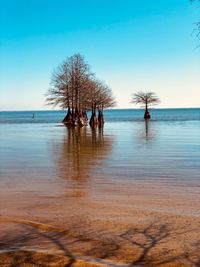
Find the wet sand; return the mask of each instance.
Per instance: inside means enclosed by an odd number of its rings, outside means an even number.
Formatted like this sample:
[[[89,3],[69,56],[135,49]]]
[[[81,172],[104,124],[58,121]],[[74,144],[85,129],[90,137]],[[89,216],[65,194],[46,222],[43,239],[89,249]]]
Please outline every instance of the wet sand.
[[[1,221],[0,244],[1,250],[27,250],[53,252],[53,256],[62,253],[75,259],[82,259],[82,256],[86,256],[92,261],[99,259],[105,259],[114,262],[145,266],[198,266],[200,258],[199,250],[200,226],[199,207],[200,199],[198,189],[167,188],[160,185],[141,184],[137,183],[133,184],[129,182],[127,186],[119,184],[111,184],[105,188],[99,184],[94,190],[92,197],[86,198],[78,193],[77,189],[66,190],[64,195],[58,198],[52,197],[46,197],[42,198],[29,192],[26,197],[26,204],[18,195],[10,196],[1,194],[1,212],[0,223]]]
[[[198,156],[198,150],[194,150],[194,155],[182,150],[177,154],[171,150],[179,151],[180,147],[174,147],[174,142],[169,153],[171,138],[165,151],[161,149],[158,156],[155,149],[158,144],[155,138],[137,140],[141,147],[132,146],[126,131],[123,138],[119,140],[115,133],[116,129],[108,129],[103,133],[78,132],[70,133],[61,128],[52,127],[40,129],[40,137],[37,136],[38,131],[30,129],[31,135],[27,134],[27,130],[16,129],[19,133],[17,137],[22,136],[21,142],[16,143],[12,136],[8,147],[4,150],[5,154],[2,158],[0,188],[0,266],[161,266],[165,267],[178,266],[187,266],[198,267],[200,262],[200,184],[198,179],[199,161],[193,161],[193,156]],[[145,159],[136,165],[137,157],[153,155],[149,160]],[[163,137],[162,132],[157,137],[161,143]],[[183,164],[181,169],[180,155],[183,155]],[[151,166],[148,173],[147,165],[150,160]],[[191,142],[198,141],[197,135]],[[131,132],[131,138],[136,138]],[[188,139],[185,131],[184,138]],[[29,143],[34,144],[30,149]],[[171,162],[170,152],[173,158]],[[165,159],[166,165],[162,165]],[[187,143],[187,147],[192,144]]]

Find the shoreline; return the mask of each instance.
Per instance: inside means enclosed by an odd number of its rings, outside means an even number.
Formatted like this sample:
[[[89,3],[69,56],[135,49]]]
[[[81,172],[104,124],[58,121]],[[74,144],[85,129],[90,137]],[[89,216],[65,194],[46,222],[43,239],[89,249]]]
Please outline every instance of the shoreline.
[[[103,197],[102,194],[105,190],[104,186],[99,190],[99,185],[95,191],[96,199],[91,202],[83,196],[75,195],[68,191],[68,201],[66,206],[64,200],[67,196],[59,197],[57,207],[51,204],[51,198],[47,197],[43,198],[43,204],[39,201],[34,200],[34,206],[26,202],[26,206],[32,208],[32,214],[25,213],[23,206],[18,205],[19,211],[15,212],[10,210],[10,215],[6,218],[1,212],[0,221],[1,230],[0,235],[1,240],[7,248],[16,251],[27,249],[33,251],[39,252],[43,250],[47,252],[55,251],[54,256],[68,252],[73,255],[73,259],[88,262],[87,264],[96,264],[95,261],[101,259],[101,266],[108,266],[108,263],[113,264],[109,266],[143,266],[181,267],[198,266],[199,252],[200,218],[193,213],[185,213],[179,214],[165,207],[172,207],[179,210],[184,209],[184,204],[180,207],[181,199],[177,190],[182,191],[182,188],[173,187],[171,200],[167,199],[163,196],[162,203],[160,197],[154,193],[156,192],[162,195],[163,192],[159,185],[151,186],[143,184],[131,186],[129,182],[129,187],[133,195],[131,198],[127,187],[118,185],[114,189],[111,183]],[[192,208],[198,212],[199,200],[196,198],[196,204],[190,196],[190,193],[186,187],[185,192],[181,192],[187,202],[188,208],[193,204]],[[147,187],[149,191],[146,197],[148,203],[153,206],[158,205],[155,210],[145,204],[144,194],[141,197],[141,190],[144,192]],[[59,205],[59,218],[56,211]],[[8,205],[12,208],[12,204],[7,200]],[[112,198],[112,202],[108,199],[109,194]],[[118,196],[117,203],[114,196]],[[152,204],[148,201],[152,198]],[[138,203],[144,203],[142,206]],[[79,261],[75,264],[81,264]]]

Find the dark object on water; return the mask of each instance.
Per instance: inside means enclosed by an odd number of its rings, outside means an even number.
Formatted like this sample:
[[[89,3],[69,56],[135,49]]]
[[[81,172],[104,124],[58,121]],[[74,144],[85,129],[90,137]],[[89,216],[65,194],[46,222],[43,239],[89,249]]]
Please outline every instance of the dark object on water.
[[[151,115],[150,115],[149,111],[146,110],[144,114],[144,119],[147,120],[151,119]]]
[[[32,117],[33,120],[35,118],[35,114],[33,112]]]

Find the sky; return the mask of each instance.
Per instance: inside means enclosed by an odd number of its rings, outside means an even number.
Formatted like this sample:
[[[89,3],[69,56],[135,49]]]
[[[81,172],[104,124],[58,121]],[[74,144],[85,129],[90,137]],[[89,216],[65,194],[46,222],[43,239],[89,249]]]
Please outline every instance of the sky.
[[[195,24],[200,18],[200,3],[192,4],[187,0],[78,0],[74,1],[68,0],[0,0],[0,110],[42,110],[51,108],[45,105],[45,94],[48,90],[52,71],[67,57],[78,52],[85,56],[85,60],[90,64],[92,70],[98,78],[106,82],[112,89],[117,102],[117,108],[136,108],[130,102],[132,94],[138,91],[154,91],[161,99],[160,108],[184,107],[200,107],[200,50],[198,46],[200,42],[196,37]]]

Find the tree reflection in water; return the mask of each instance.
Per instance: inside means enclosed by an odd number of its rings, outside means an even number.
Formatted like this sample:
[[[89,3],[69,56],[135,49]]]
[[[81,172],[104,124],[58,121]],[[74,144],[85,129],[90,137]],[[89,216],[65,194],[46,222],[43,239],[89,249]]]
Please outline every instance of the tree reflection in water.
[[[103,128],[95,128],[93,129],[85,127],[81,128],[67,128],[66,126],[64,136],[62,141],[58,143],[54,144],[54,150],[53,152],[56,164],[57,175],[63,179],[67,180],[68,186],[74,186],[78,189],[80,189],[78,194],[83,195],[80,192],[84,187],[91,186],[91,184],[98,175],[100,173],[99,169],[101,166],[101,169],[108,159],[110,153],[112,149],[113,137],[104,135]]]
[[[145,121],[141,123],[141,129],[139,131],[139,139],[146,142],[147,143],[154,141],[156,136],[156,132],[154,128],[155,127],[155,123],[151,121],[145,120]]]

